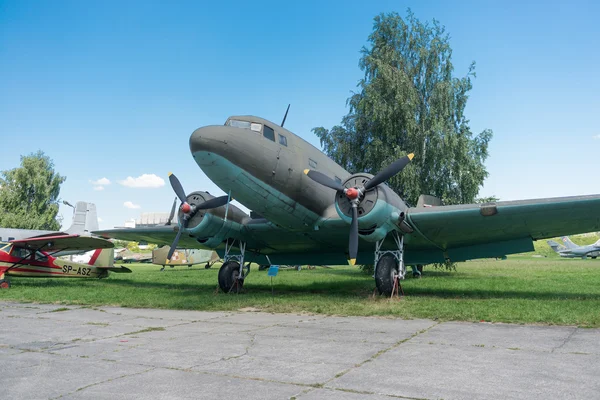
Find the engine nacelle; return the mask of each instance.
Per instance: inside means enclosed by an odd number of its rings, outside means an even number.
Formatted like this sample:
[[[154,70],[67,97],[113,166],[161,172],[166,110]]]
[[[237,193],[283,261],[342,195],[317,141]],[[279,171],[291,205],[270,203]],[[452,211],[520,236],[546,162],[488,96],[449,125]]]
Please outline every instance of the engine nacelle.
[[[193,217],[189,220],[187,228],[184,233],[195,239],[205,247],[213,249],[219,246],[226,237],[231,238],[241,237],[240,233],[242,229],[243,220],[248,217],[243,211],[231,204],[208,210],[200,210],[195,213]],[[207,192],[197,191],[187,195],[186,201],[192,208],[215,197]],[[178,215],[180,229],[185,214],[180,209]]]
[[[392,230],[397,229],[404,217],[407,206],[398,195],[385,184],[380,184],[364,193],[357,208],[358,214],[358,219],[359,235],[364,239],[370,241],[377,241],[383,239]],[[338,215],[350,225],[352,218],[352,204],[350,199],[342,192],[338,192],[336,196],[335,205]],[[342,184],[346,188],[362,188],[366,182],[374,176],[366,173],[359,173],[353,175]]]

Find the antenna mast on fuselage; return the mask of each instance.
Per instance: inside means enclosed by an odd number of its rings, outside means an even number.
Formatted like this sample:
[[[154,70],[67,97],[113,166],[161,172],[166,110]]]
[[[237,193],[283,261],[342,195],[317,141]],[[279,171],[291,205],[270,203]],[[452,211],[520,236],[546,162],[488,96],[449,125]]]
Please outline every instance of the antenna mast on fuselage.
[[[281,127],[284,127],[284,124],[286,120],[290,106],[292,104],[288,104],[288,106],[282,122],[281,125]]]

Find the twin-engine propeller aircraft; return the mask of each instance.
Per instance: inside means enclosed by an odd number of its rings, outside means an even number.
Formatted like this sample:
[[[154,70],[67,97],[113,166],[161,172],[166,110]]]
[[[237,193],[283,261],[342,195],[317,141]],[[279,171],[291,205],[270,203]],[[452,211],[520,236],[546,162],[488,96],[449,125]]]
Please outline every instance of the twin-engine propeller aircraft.
[[[114,267],[113,263],[114,255],[112,243],[103,239],[88,237],[82,237],[78,235],[59,234],[12,241],[8,243],[0,243],[0,289],[9,288],[11,283],[6,279],[7,275],[34,277],[66,277],[89,278],[103,278],[108,276],[109,272],[132,272],[128,269],[123,267]],[[96,249],[88,264],[77,263],[59,259],[52,256],[52,254],[65,251],[86,251]]]
[[[340,265],[346,262],[375,265],[376,286],[381,293],[391,294],[397,279],[404,279],[407,265],[463,261],[477,258],[496,257],[533,250],[532,240],[600,230],[600,195],[429,207],[410,207],[383,182],[399,172],[414,158],[412,154],[404,155],[377,174],[359,173],[351,174],[306,141],[279,125],[255,116],[232,116],[222,125],[201,127],[192,133],[189,143],[192,156],[204,173],[229,196],[215,198],[206,192],[193,192],[186,195],[176,176],[170,175],[171,185],[182,203],[179,212],[179,227],[160,227],[140,229],[121,229],[95,232],[101,236],[127,240],[142,240],[159,244],[171,244],[171,255],[176,247],[214,249],[225,261],[219,272],[219,287],[226,292],[237,292],[242,286],[249,270],[244,263]],[[252,217],[227,202],[231,196],[260,216]]]
[[[561,239],[564,244],[565,245],[561,245],[556,242],[552,240],[547,241],[551,248],[562,257],[569,258],[575,258],[579,257],[584,259],[588,257],[595,259],[600,255],[600,240],[590,245],[577,245],[570,240],[567,236],[563,236]]]

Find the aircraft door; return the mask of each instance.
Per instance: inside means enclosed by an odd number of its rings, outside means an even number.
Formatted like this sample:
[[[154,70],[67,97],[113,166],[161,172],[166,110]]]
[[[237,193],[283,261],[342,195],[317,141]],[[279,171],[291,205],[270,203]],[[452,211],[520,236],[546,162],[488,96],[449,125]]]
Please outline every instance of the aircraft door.
[[[273,179],[275,186],[280,189],[286,186],[290,178],[293,171],[293,166],[294,152],[290,149],[284,145],[280,145],[277,155],[276,164],[274,170],[275,173]]]

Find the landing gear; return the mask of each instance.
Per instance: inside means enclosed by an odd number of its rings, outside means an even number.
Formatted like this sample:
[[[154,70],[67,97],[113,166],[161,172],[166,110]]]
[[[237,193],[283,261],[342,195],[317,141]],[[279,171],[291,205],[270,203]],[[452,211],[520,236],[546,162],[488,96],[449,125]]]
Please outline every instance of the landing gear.
[[[388,296],[392,295],[395,290],[401,291],[400,280],[405,279],[406,269],[403,259],[403,237],[394,231],[393,236],[397,246],[398,250],[380,250],[385,238],[376,242],[375,261],[375,266],[374,277],[376,282],[376,286],[380,294]]]
[[[231,254],[231,251],[236,241],[235,239],[231,243],[227,242],[225,248],[224,262],[219,271],[218,280],[220,289],[226,293],[232,292],[235,293],[239,293],[243,286],[244,280],[248,275],[250,271],[250,262],[244,267],[244,256],[246,243],[238,240],[239,254]]]
[[[411,266],[412,270],[412,273],[414,278],[418,278],[422,277],[423,265],[413,265]]]
[[[240,278],[240,264],[235,261],[226,261],[221,267],[219,271],[218,278],[219,286],[222,291],[226,293],[232,292],[235,293],[239,293],[243,286],[244,280]]]
[[[4,279],[0,279],[0,289],[7,289],[11,286],[9,281]]]

